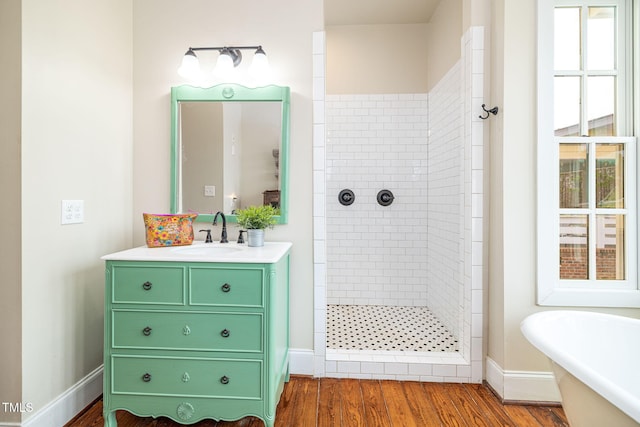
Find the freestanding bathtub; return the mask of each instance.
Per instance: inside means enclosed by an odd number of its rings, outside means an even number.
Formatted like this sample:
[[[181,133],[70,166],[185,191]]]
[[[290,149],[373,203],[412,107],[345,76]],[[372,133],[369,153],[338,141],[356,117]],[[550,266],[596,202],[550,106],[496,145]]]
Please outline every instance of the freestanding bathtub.
[[[526,338],[538,349],[551,359],[554,375],[560,391],[564,410],[572,427],[592,426],[597,427],[611,427],[640,426],[640,320],[620,316],[580,311],[567,311],[559,310],[542,312],[531,315],[522,322],[521,329]]]

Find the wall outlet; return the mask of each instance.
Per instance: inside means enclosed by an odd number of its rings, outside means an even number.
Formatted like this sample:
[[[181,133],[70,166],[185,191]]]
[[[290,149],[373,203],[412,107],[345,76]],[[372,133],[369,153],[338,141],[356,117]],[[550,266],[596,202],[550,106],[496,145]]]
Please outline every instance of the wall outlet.
[[[75,224],[84,222],[84,200],[62,200],[61,207],[61,224]]]
[[[214,197],[215,195],[215,186],[213,185],[205,185],[204,188],[204,196],[207,197]]]

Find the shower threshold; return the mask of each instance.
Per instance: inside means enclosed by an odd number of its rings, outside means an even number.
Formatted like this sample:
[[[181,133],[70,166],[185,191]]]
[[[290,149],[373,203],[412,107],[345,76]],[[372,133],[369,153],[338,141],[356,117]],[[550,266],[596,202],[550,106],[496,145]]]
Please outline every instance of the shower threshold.
[[[356,350],[334,349],[326,348],[325,360],[329,361],[342,362],[370,362],[372,369],[378,363],[415,364],[457,365],[468,365],[468,361],[458,352],[410,352],[396,351],[374,350]]]

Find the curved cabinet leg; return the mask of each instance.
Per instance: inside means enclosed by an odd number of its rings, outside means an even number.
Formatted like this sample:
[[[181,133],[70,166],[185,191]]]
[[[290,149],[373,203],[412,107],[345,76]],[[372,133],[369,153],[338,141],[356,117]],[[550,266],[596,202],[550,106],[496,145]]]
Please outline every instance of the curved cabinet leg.
[[[116,412],[117,411],[106,411],[103,413],[104,423],[104,427],[117,427]]]

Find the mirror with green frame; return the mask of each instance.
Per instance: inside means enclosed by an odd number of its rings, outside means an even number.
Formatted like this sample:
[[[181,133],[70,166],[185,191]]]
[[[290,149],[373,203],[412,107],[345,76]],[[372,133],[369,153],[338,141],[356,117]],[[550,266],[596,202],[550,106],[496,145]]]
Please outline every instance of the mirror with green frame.
[[[236,222],[235,211],[253,205],[270,204],[278,209],[277,223],[283,224],[287,222],[288,206],[289,91],[289,87],[273,86],[250,88],[235,84],[221,84],[207,88],[180,86],[171,88],[171,213],[197,213],[199,222],[211,222],[216,212],[222,211],[229,222]]]

